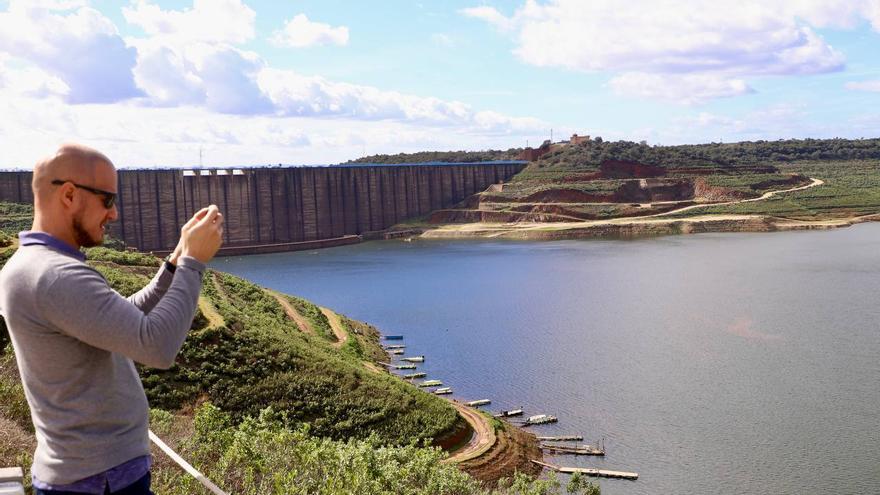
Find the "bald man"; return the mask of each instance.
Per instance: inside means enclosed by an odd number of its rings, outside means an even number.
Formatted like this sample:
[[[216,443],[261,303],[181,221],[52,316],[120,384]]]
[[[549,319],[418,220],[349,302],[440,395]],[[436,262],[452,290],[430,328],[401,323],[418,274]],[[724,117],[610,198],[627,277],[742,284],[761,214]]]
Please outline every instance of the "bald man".
[[[151,494],[147,399],[133,362],[164,369],[172,366],[194,317],[205,264],[215,255],[221,244],[223,218],[214,205],[200,211],[182,227],[180,242],[147,287],[126,299],[113,290],[101,274],[86,264],[80,248],[99,245],[103,240],[106,224],[116,219],[117,174],[111,161],[98,151],[78,145],[63,145],[55,155],[36,163],[33,176],[35,214],[32,230],[19,233],[20,247],[0,272],[0,310],[6,320],[37,436],[32,473],[35,494]]]

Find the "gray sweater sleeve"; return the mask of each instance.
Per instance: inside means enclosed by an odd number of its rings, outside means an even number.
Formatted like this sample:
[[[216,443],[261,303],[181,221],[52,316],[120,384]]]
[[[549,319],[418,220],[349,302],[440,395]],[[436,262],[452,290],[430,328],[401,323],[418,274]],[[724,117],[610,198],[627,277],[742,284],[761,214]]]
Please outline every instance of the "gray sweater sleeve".
[[[137,307],[144,313],[149,313],[152,309],[159,301],[165,293],[173,280],[173,273],[167,269],[166,264],[164,261],[161,267],[153,278],[146,286],[136,293],[128,297],[128,300]]]
[[[150,311],[146,313],[112,289],[98,272],[85,264],[73,264],[66,266],[50,284],[44,293],[46,297],[43,303],[46,318],[64,333],[91,346],[123,355],[147,366],[166,369],[173,365],[176,356],[185,339],[194,316],[205,265],[194,258],[182,257],[179,262],[170,285],[165,293]]]

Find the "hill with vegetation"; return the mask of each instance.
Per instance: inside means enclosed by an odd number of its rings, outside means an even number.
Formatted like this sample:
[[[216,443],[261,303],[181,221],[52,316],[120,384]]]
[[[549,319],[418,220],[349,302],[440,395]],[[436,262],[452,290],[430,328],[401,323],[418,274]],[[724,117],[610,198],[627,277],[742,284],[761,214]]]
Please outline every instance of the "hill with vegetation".
[[[499,150],[471,151],[430,151],[410,153],[401,153],[392,155],[384,154],[371,155],[348,161],[339,165],[354,164],[407,164],[437,162],[460,163],[485,162],[496,161],[517,160],[522,148],[511,148],[505,151]]]
[[[151,428],[216,483],[235,494],[326,494],[349,493],[380,494],[520,494],[559,493],[563,489],[556,480],[535,481],[520,475],[491,490],[452,465],[439,463],[446,455],[438,446],[468,427],[449,403],[379,369],[374,363],[387,356],[379,344],[379,332],[374,327],[339,315],[339,323],[347,334],[342,342],[334,332],[324,310],[303,299],[273,292],[228,274],[208,269],[204,279],[197,315],[175,365],[167,371],[138,367],[151,407]],[[0,466],[29,466],[35,444],[31,422],[5,325],[0,326]],[[126,297],[145,285],[162,262],[150,255],[101,247],[87,250],[88,263],[101,272],[115,290]],[[29,227],[32,213],[30,206],[2,204],[0,208],[0,262],[5,263],[18,246],[14,231]],[[157,451],[153,489],[162,494],[199,494],[198,484]],[[593,494],[594,486],[575,479],[576,491]]]
[[[801,222],[856,219],[880,213],[880,139],[811,139],[668,146],[655,146],[625,141],[609,142],[596,138],[573,144],[565,142],[551,145],[550,150],[505,184],[495,186],[466,200],[455,207],[435,213],[423,227],[431,229],[433,224],[518,223],[568,224],[628,219],[634,224],[641,218],[688,219],[713,215],[747,215]],[[620,229],[600,229],[612,234]]]
[[[664,146],[651,146],[644,142],[638,143],[627,141],[607,141],[597,138],[569,146],[556,146],[529,167],[529,171],[550,170],[565,172],[595,170],[606,160],[629,161],[671,169],[697,167],[722,168],[733,168],[760,165],[776,165],[793,162],[818,161],[880,160],[880,139],[816,139],[765,141]]]

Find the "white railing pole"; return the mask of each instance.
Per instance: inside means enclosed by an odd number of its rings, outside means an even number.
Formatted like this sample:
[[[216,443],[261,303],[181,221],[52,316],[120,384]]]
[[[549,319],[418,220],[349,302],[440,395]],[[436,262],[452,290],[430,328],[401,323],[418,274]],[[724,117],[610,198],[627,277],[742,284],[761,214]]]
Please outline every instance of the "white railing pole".
[[[150,440],[189,474],[196,478],[199,482],[209,490],[216,495],[229,495],[218,487],[200,472],[182,458],[167,445],[156,435],[150,429],[149,434]]]

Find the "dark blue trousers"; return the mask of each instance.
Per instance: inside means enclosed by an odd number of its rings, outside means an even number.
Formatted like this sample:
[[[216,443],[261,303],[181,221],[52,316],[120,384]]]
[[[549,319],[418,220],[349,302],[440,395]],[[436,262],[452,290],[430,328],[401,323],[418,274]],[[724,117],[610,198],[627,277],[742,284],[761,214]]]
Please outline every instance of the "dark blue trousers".
[[[112,492],[109,490],[109,486],[106,488],[105,495],[154,495],[150,489],[151,479],[151,474],[148,472],[147,474],[132,484],[119,490]],[[34,495],[83,495],[82,492],[61,491],[49,490],[42,490],[34,487]]]

